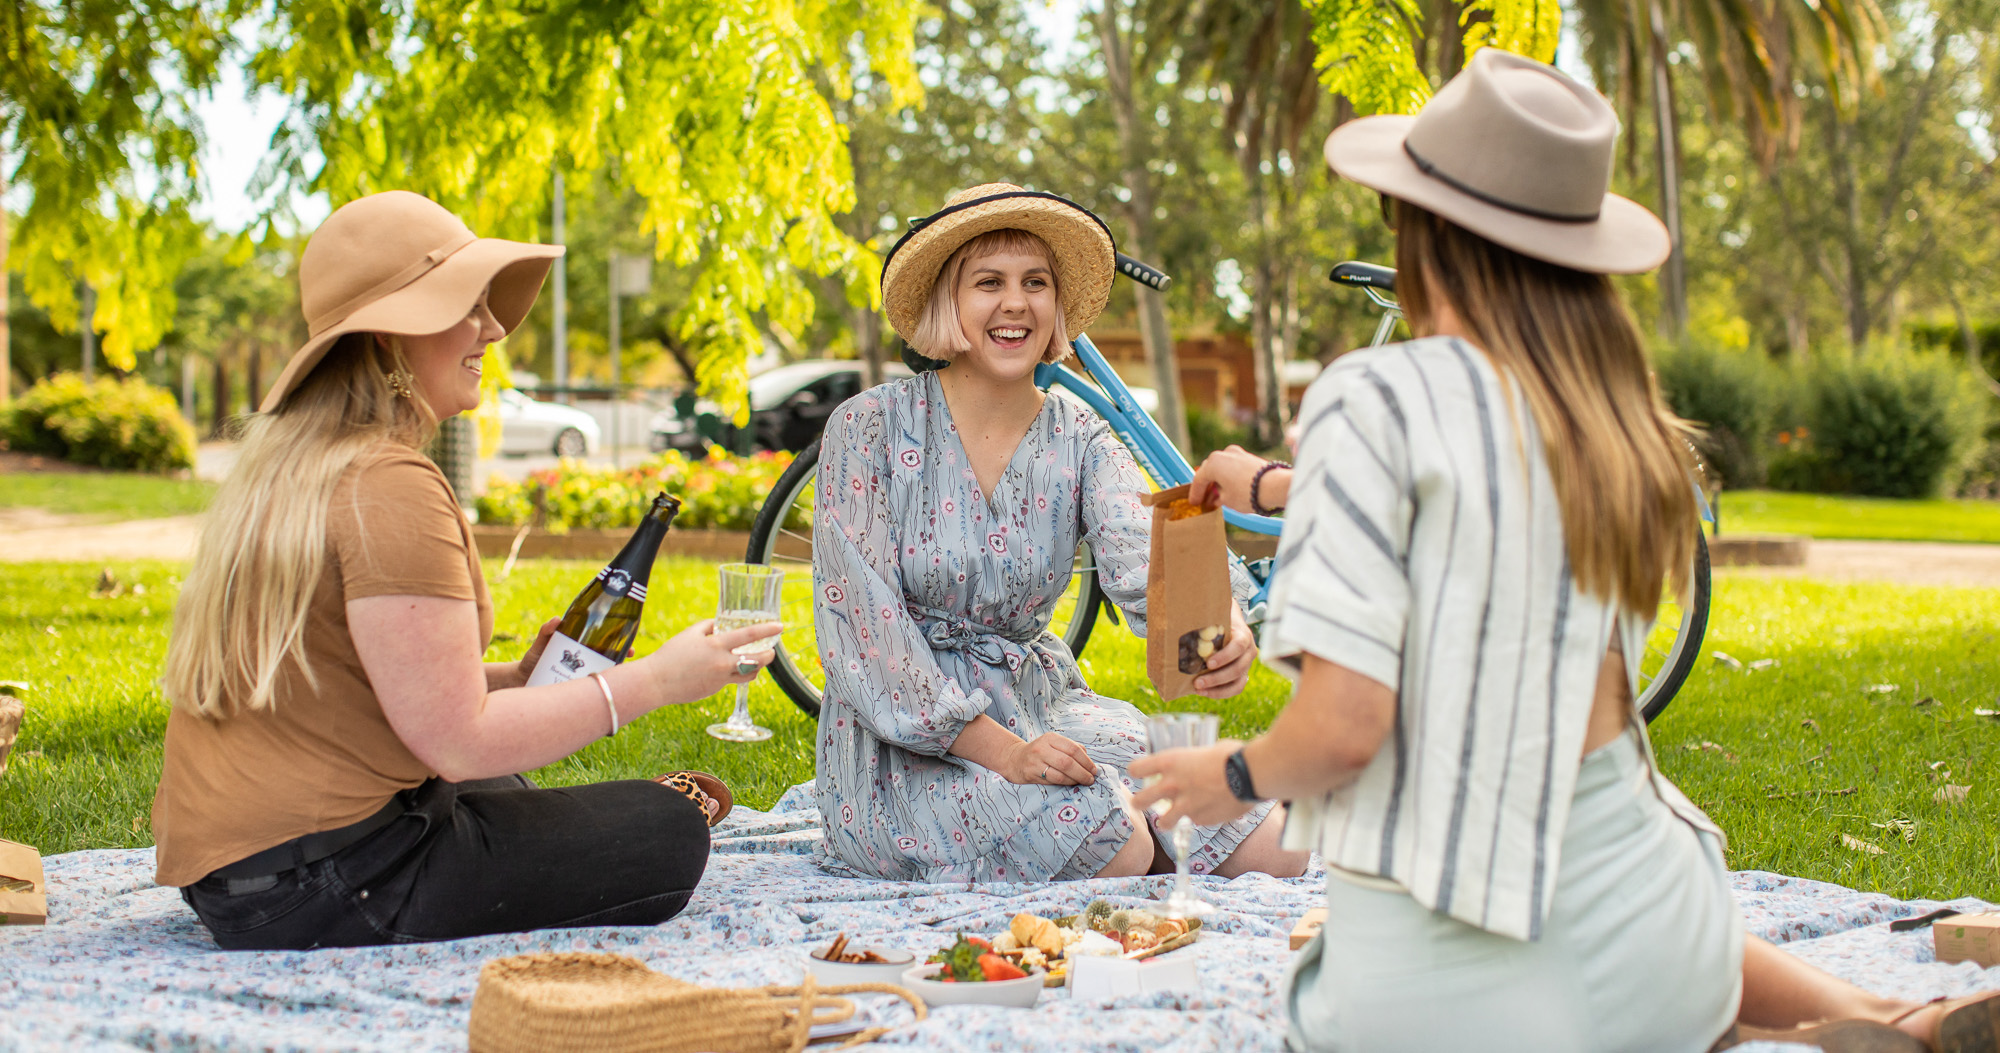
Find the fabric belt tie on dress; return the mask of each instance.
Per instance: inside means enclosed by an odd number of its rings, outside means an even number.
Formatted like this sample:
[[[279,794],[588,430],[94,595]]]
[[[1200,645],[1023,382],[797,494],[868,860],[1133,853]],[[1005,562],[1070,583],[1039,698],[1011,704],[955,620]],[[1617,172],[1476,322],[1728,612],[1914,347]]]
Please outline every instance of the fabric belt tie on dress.
[[[922,607],[911,607],[910,613],[924,623],[925,637],[934,649],[959,651],[979,662],[994,666],[1005,666],[1008,644],[1018,648],[1025,642],[1014,640],[1004,634],[975,626],[966,620]]]

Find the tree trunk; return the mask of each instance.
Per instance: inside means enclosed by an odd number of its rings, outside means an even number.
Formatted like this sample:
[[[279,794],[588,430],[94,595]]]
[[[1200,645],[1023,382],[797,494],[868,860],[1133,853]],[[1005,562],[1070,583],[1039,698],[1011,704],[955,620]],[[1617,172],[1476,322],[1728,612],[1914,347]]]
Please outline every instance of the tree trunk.
[[[1960,332],[1965,356],[1970,369],[1975,376],[1991,394],[2000,397],[2000,380],[1996,380],[1986,369],[1980,352],[1979,339],[1972,320],[1957,291],[1955,283],[1946,282],[1945,289]]]
[[[1656,156],[1661,219],[1667,228],[1671,243],[1670,254],[1659,276],[1662,301],[1661,324],[1664,335],[1678,339],[1685,330],[1687,319],[1687,289],[1679,181],[1681,153],[1667,50],[1667,32],[1664,15],[1659,0],[1649,0],[1650,50],[1653,69],[1652,88],[1656,133]]]
[[[1154,205],[1150,170],[1150,136],[1138,113],[1129,42],[1117,24],[1116,0],[1102,0],[1095,17],[1106,66],[1109,94],[1123,155],[1123,178],[1130,195],[1126,211],[1128,223],[1127,253],[1151,265],[1159,262],[1151,253],[1150,234]],[[1140,331],[1154,375],[1159,407],[1155,418],[1171,442],[1185,454],[1190,449],[1185,407],[1174,348],[1160,292],[1138,285],[1136,293]]]
[[[884,382],[884,345],[881,313],[864,306],[849,308],[850,321],[863,369],[864,387],[872,388]]]
[[[254,413],[261,404],[263,392],[262,377],[262,359],[261,348],[254,344],[248,349],[246,373],[247,399],[249,410]]]
[[[229,380],[228,369],[222,349],[218,348],[213,359],[212,379],[213,399],[211,430],[211,437],[218,438],[225,437],[229,418]]]
[[[0,406],[6,405],[11,399],[10,331],[8,322],[9,300],[9,285],[7,263],[10,236],[5,208],[0,206]],[[4,165],[0,165],[0,200],[4,200],[7,184]]]

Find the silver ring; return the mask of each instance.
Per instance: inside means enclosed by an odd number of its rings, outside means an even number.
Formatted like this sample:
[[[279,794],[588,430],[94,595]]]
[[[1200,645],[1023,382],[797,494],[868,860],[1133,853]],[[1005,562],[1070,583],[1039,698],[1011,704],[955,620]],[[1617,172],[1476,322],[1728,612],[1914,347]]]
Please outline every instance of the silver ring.
[[[1049,774],[1050,770],[1048,766],[1045,765],[1042,777],[1045,782],[1049,780]]]
[[[758,671],[759,665],[754,659],[747,657],[739,657],[735,666],[736,675],[743,676],[752,675]]]

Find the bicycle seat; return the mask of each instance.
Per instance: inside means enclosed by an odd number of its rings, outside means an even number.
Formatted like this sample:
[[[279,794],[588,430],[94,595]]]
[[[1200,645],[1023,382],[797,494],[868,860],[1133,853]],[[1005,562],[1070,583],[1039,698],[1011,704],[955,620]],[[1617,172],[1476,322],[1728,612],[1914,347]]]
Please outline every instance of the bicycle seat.
[[[1370,288],[1386,293],[1394,293],[1396,272],[1394,268],[1357,261],[1348,261],[1337,264],[1330,273],[1330,280],[1338,284],[1363,288]]]

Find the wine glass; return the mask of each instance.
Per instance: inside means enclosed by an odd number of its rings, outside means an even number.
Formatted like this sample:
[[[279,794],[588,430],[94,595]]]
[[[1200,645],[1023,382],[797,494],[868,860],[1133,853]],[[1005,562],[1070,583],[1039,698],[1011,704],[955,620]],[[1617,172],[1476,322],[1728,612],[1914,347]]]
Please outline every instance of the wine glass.
[[[1148,746],[1150,752],[1157,753],[1170,749],[1199,748],[1213,745],[1218,737],[1219,719],[1215,714],[1195,713],[1156,714],[1148,719]],[[1192,847],[1193,823],[1183,815],[1169,834],[1169,843],[1176,863],[1175,879],[1171,892],[1160,904],[1168,917],[1186,917],[1208,913],[1215,908],[1193,892],[1189,870],[1189,857]],[[1172,806],[1170,800],[1154,804],[1155,814],[1162,814]],[[1159,777],[1148,778],[1148,784]]]
[[[720,599],[715,631],[720,632],[781,620],[781,587],[784,576],[782,571],[763,564],[729,563],[720,566]],[[709,725],[706,730],[712,737],[733,742],[756,742],[770,739],[773,731],[755,724],[748,707],[749,682],[738,685],[734,711],[726,721]],[[772,651],[779,637],[773,635],[736,648],[735,653],[744,655]]]

